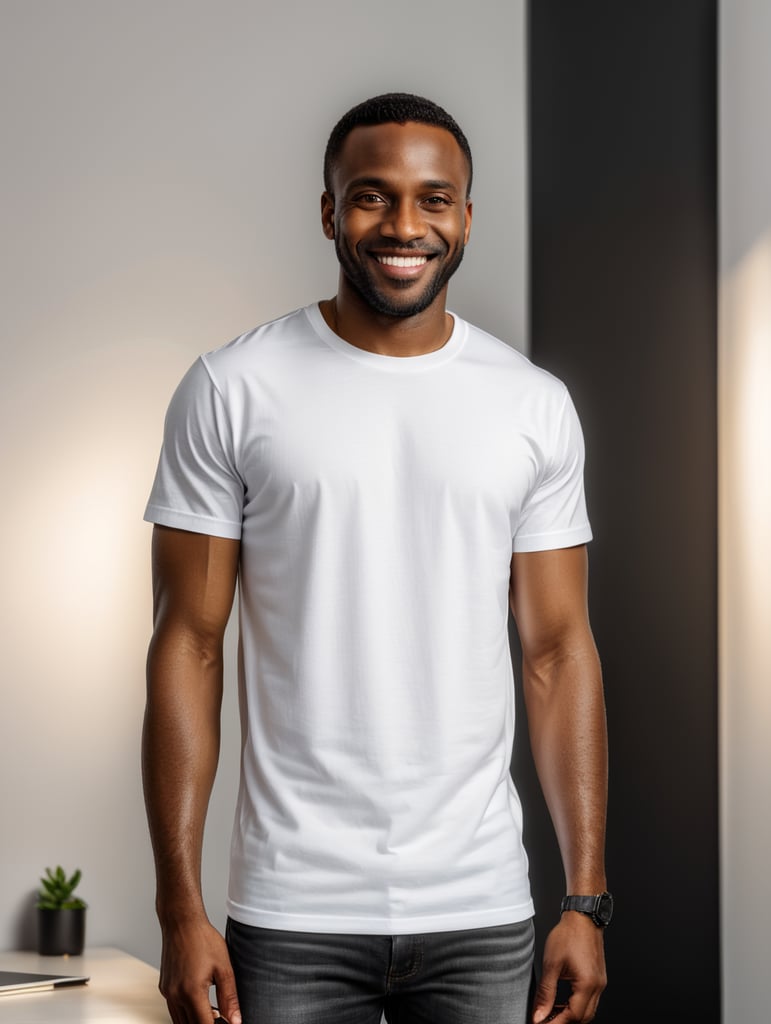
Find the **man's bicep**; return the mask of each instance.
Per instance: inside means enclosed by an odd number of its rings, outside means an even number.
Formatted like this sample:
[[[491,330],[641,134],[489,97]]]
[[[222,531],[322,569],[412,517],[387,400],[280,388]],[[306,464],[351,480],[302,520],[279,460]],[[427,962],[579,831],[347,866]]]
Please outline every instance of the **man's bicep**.
[[[588,562],[585,544],[574,547],[532,552],[514,553],[511,562],[510,593],[511,604],[524,654],[527,660],[548,656],[575,636],[588,632],[587,589]]]
[[[172,624],[216,639],[222,636],[232,608],[239,563],[240,541],[155,525],[153,533],[152,550],[154,621],[156,630]]]

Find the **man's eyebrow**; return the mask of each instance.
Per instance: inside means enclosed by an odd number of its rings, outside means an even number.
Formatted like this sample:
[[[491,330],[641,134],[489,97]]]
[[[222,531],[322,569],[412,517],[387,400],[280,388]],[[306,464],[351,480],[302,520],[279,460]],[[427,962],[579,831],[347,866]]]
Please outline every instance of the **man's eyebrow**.
[[[442,180],[429,180],[424,182],[423,183],[423,187],[427,189],[457,192],[458,190],[457,186],[450,181]]]
[[[373,176],[360,176],[347,183],[346,188],[346,192],[361,187],[370,187],[385,190],[388,186],[387,180]]]
[[[375,176],[360,176],[347,183],[346,190],[348,192],[357,188],[366,187],[375,188],[379,190],[386,191],[392,187],[388,180]],[[457,185],[450,181],[439,179],[430,179],[420,183],[420,188],[426,190],[441,190],[455,192],[459,191]]]

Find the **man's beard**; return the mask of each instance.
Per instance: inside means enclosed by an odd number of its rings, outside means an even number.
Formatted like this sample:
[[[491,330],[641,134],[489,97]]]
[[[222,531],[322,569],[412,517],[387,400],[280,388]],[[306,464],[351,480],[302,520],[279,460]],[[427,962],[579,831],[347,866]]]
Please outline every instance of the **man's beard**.
[[[367,270],[367,256],[355,263],[335,235],[335,249],[340,266],[348,282],[366,304],[379,314],[394,317],[405,318],[417,315],[430,306],[458,268],[464,256],[464,247],[461,243],[458,248],[444,265],[439,273],[435,274],[418,295],[405,295],[404,302],[399,302],[381,291]],[[447,255],[448,248],[427,250],[424,245],[410,244],[398,246],[399,255],[408,255],[411,249],[422,253],[431,252],[437,260]],[[404,281],[393,280],[394,287],[406,290],[413,282],[406,278]]]

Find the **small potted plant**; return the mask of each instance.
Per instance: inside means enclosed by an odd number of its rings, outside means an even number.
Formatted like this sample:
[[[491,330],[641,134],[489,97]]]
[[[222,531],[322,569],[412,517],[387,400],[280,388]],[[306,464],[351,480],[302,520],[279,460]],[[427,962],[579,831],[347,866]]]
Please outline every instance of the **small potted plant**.
[[[40,955],[80,955],[83,951],[85,939],[85,912],[88,904],[72,894],[81,880],[81,870],[76,870],[70,878],[59,865],[54,872],[47,867],[45,877],[41,878],[42,887],[39,891],[37,904],[38,918],[38,951]]]

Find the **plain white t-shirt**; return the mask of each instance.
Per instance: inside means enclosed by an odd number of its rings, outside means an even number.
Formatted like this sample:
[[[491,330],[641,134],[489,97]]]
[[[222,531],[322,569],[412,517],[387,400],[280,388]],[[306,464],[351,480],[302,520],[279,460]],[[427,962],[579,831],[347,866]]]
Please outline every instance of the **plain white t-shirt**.
[[[232,842],[228,913],[244,924],[301,931],[398,934],[482,927],[522,920],[532,915],[520,803],[509,772],[514,731],[513,679],[507,632],[509,574],[512,553],[580,545],[591,538],[583,494],[583,447],[580,426],[564,385],[513,349],[458,318],[444,348],[405,359],[366,352],[334,335],[315,304],[258,328],[198,360],[180,383],[168,411],[160,463],[145,518],[166,526],[240,540],[240,685],[244,739],[241,783]]]

